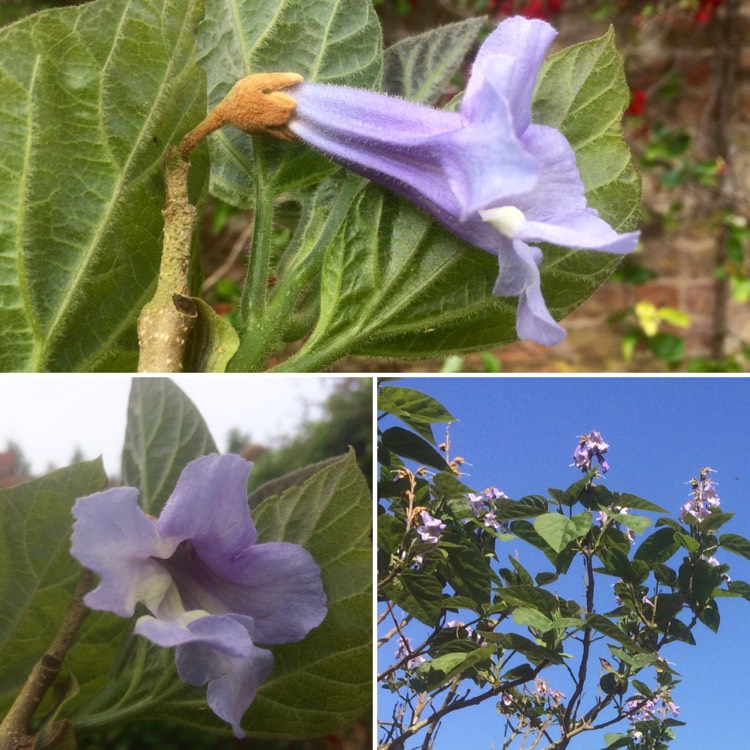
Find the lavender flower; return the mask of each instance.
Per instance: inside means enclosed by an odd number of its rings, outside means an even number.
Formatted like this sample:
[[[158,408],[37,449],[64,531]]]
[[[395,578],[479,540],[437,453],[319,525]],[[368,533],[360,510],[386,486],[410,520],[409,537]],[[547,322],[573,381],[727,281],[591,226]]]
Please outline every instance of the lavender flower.
[[[495,513],[490,511],[485,514],[483,518],[483,523],[485,527],[496,529],[500,526],[500,522],[497,518]]]
[[[589,471],[592,460],[595,456],[598,460],[603,473],[606,473],[610,468],[604,456],[610,446],[603,441],[601,434],[597,431],[591,431],[589,434],[581,436],[579,442],[574,451],[573,457],[574,465],[585,473]]]
[[[327,608],[318,565],[308,551],[295,544],[280,542],[256,544],[257,536],[247,505],[247,480],[252,465],[235,455],[208,455],[187,464],[158,520],[148,517],[137,505],[138,490],[130,487],[113,488],[76,500],[71,553],[85,566],[101,576],[98,587],[84,597],[87,606],[131,618],[140,602],[150,613],[138,617],[134,632],[163,647],[176,647],[176,667],[181,678],[190,685],[207,685],[207,702],[215,714],[230,724],[236,737],[245,736],[239,723],[262,683],[270,676],[274,660],[271,652],[256,645],[299,641],[325,618]]]
[[[416,530],[423,542],[432,543],[437,543],[442,532],[447,526],[439,520],[432,517],[427,511],[423,510],[421,514],[423,525],[416,528]]]
[[[484,496],[472,493],[468,493],[467,498],[470,510],[475,517],[478,517],[485,508],[485,500]]]
[[[715,487],[708,474],[713,471],[710,467],[704,467],[699,474],[699,479],[693,478],[690,483],[691,484],[692,496],[690,500],[680,507],[680,520],[685,521],[689,515],[699,522],[710,515],[714,509],[718,510],[720,507],[720,500]]]
[[[402,195],[430,214],[461,238],[499,258],[499,276],[494,289],[495,295],[519,297],[517,332],[519,336],[548,346],[560,342],[566,333],[551,316],[542,297],[539,270],[542,254],[537,244],[546,241],[560,246],[622,254],[634,250],[639,233],[618,234],[587,204],[573,149],[557,129],[531,123],[531,102],[542,59],[557,32],[543,21],[514,17],[502,22],[480,48],[458,113],[433,109],[382,94],[335,86],[303,82],[284,90],[297,104],[287,126],[291,132],[347,168]]]

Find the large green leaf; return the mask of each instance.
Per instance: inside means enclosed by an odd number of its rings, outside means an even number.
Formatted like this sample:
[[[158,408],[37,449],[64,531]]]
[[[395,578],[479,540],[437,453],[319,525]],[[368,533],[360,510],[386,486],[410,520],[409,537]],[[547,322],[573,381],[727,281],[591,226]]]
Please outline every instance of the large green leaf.
[[[160,165],[166,149],[201,117],[205,109],[205,79],[194,62],[194,29],[203,11],[203,0],[123,2],[119,0],[100,0],[85,5],[39,13],[0,31],[0,279],[0,370],[49,370],[134,369],[137,355],[135,324],[138,313],[153,291],[161,250],[163,188]],[[198,190],[206,173],[199,153],[191,177]]]
[[[306,80],[349,85],[361,88],[375,88],[379,82],[382,64],[381,31],[370,0],[206,0],[206,15],[197,32],[199,63],[207,75],[209,105],[216,106],[235,82],[247,75],[260,72],[287,71],[302,74]],[[334,169],[330,162],[303,146],[250,137],[234,129],[225,128],[210,139],[211,169],[211,192],[232,205],[245,206],[254,203],[253,185],[265,191],[281,192],[302,184],[316,181]]]
[[[217,448],[204,420],[190,399],[167,377],[133,378],[128,406],[126,431],[122,462],[122,480],[125,485],[138,487],[140,494],[139,503],[146,513],[157,516],[174,488],[181,473],[187,463],[203,455],[216,452]]]
[[[399,41],[386,50],[383,60],[384,64],[382,91],[413,101],[431,105],[437,102],[478,36],[484,24],[484,19],[480,17],[445,25]]]
[[[64,468],[42,477],[0,492],[0,599],[3,603],[3,614],[0,620],[0,716],[4,714],[35,663],[51,644],[62,622],[69,600],[82,569],[69,553],[72,522],[71,508],[76,499],[106,488],[107,480],[101,461],[97,459]],[[69,653],[67,662],[78,683],[78,703],[88,697],[107,681],[107,668],[112,663],[127,626],[126,621],[108,613],[92,613],[84,621],[74,648]]]
[[[469,246],[438,225],[416,207],[372,184],[351,203],[346,222],[328,250],[322,270],[320,318],[305,345],[282,369],[317,370],[346,353],[377,356],[420,357],[476,350],[515,340],[515,300],[493,297],[492,291],[497,275],[497,261],[493,256]],[[574,46],[548,58],[542,68],[533,109],[533,121],[558,127],[572,143],[589,203],[619,231],[635,226],[640,202],[640,180],[630,163],[629,151],[621,137],[620,118],[629,98],[622,65],[611,31],[600,39]],[[559,319],[573,310],[607,279],[620,259],[604,253],[546,248],[541,272],[544,296],[553,315]]]
[[[431,426],[434,423],[450,423],[456,420],[439,401],[424,393],[410,388],[391,386],[381,387],[378,397],[378,409],[397,416],[424,438],[434,443],[434,438]]]
[[[442,587],[435,575],[426,572],[409,570],[400,573],[394,581],[385,590],[386,595],[408,613],[424,624],[433,627],[438,620],[443,603]]]
[[[381,439],[383,446],[400,456],[430,467],[451,471],[443,456],[421,437],[401,427],[391,427],[384,432]]]

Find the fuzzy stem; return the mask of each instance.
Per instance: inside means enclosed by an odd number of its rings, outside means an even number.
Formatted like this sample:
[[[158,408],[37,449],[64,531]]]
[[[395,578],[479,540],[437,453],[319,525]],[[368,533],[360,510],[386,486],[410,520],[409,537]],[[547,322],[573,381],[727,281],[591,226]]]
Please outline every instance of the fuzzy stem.
[[[80,626],[91,610],[83,603],[83,597],[88,590],[93,579],[93,574],[85,569],[80,577],[59,630],[48,650],[33,667],[24,685],[0,726],[0,750],[16,750],[33,746],[34,738],[30,733],[30,725],[36,710],[54,681],[62,666],[64,659],[74,640]]]
[[[197,311],[195,303],[188,294],[188,274],[192,237],[197,217],[196,209],[188,200],[188,173],[190,164],[181,155],[182,147],[169,149],[165,163],[165,184],[167,200],[162,211],[164,218],[164,234],[162,258],[156,292],[150,302],[145,305],[139,317],[138,332],[140,347],[139,372],[178,372],[182,370],[185,346],[188,335],[197,318]]]

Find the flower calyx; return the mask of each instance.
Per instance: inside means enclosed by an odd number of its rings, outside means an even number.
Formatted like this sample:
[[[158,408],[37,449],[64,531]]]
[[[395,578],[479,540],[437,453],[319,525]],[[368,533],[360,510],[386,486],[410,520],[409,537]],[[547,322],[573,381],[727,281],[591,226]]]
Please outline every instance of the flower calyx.
[[[287,124],[296,107],[296,101],[282,90],[303,82],[303,77],[297,73],[285,72],[253,74],[240,79],[230,90],[227,95],[194,130],[187,134],[180,145],[179,150],[183,158],[205,137],[222,126],[230,124],[250,135],[270,135],[285,141],[296,140],[296,136],[288,129]]]

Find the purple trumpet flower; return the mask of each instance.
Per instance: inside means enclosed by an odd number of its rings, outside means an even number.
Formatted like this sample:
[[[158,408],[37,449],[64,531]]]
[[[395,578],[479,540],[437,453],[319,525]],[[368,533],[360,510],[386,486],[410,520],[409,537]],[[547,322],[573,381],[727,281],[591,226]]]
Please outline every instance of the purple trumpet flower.
[[[236,737],[245,736],[239,722],[264,681],[270,676],[274,662],[272,652],[256,645],[299,641],[323,620],[328,610],[318,564],[302,546],[283,542],[256,544],[257,534],[248,511],[247,480],[252,464],[234,455],[208,455],[187,464],[158,520],[148,517],[137,505],[138,490],[131,487],[117,487],[76,500],[71,553],[85,566],[101,576],[99,586],[84,597],[87,606],[131,618],[139,602],[151,613],[138,617],[134,632],[163,647],[176,647],[176,667],[181,678],[190,685],[207,685],[207,702],[215,714],[230,724]]]
[[[423,542],[435,544],[439,541],[440,535],[446,526],[442,521],[431,516],[426,510],[421,510],[421,516],[423,525],[415,528]]]
[[[639,232],[618,234],[587,204],[573,149],[557,129],[531,123],[531,100],[542,61],[557,32],[543,21],[514,17],[502,22],[482,45],[473,66],[459,112],[440,111],[383,94],[330,85],[302,82],[284,89],[297,105],[286,126],[292,133],[347,168],[398,193],[426,211],[461,238],[499,258],[499,275],[493,292],[499,296],[518,296],[517,332],[519,337],[550,346],[562,340],[566,333],[551,316],[542,297],[539,271],[542,255],[537,243],[546,242],[566,247],[622,254],[634,250]]]

